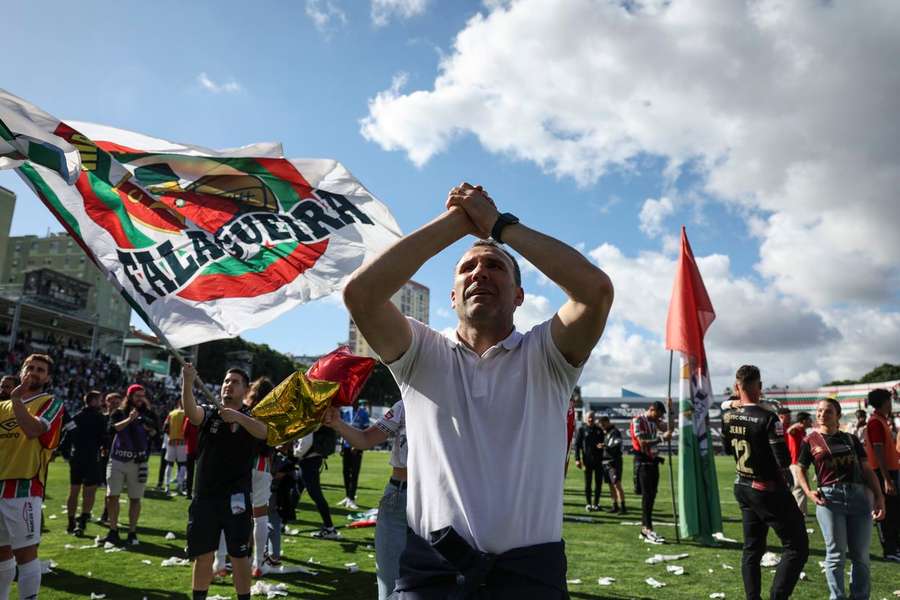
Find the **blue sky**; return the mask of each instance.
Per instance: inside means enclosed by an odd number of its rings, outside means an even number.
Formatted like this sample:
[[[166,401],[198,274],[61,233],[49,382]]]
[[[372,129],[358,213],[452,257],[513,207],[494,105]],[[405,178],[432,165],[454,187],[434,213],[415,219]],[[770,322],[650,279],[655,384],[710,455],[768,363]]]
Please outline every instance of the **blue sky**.
[[[900,78],[893,60],[900,52],[900,9],[888,0],[859,12],[849,3],[643,2],[624,8],[615,2],[376,0],[307,0],[259,5],[252,11],[239,2],[18,3],[5,8],[7,45],[21,50],[3,66],[0,86],[61,118],[102,123],[190,144],[225,148],[262,141],[280,141],[287,157],[336,158],[389,207],[405,233],[437,215],[449,188],[464,180],[483,184],[499,204],[531,226],[579,247],[611,275],[618,291],[609,328],[587,366],[582,383],[590,394],[614,394],[622,385],[651,395],[665,392],[667,357],[661,341],[681,224],[685,224],[719,316],[706,342],[716,389],[726,386],[735,368],[746,361],[761,365],[766,382],[810,387],[837,377],[858,377],[880,362],[899,362],[895,342],[900,331],[898,304],[900,145],[896,115]],[[329,299],[302,306],[244,337],[301,355],[326,352],[347,336],[347,313],[337,300]],[[452,266],[465,244],[460,243],[425,265],[415,278],[431,288],[432,325],[439,330],[454,327],[448,299]],[[1,172],[0,184],[19,194],[13,234],[42,233],[61,228],[13,173]],[[550,316],[564,299],[556,287],[526,267],[527,301],[516,321],[522,329]]]

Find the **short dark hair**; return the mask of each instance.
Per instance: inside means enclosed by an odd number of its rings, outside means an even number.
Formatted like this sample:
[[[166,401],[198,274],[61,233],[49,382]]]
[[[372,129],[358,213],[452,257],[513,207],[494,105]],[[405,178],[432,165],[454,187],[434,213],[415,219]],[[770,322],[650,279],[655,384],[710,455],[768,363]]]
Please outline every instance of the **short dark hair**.
[[[808,412],[804,411],[799,411],[796,417],[796,422],[800,423],[812,419],[812,415]],[[840,411],[837,412],[840,413]]]
[[[661,401],[658,400],[651,403],[650,408],[654,409],[664,414],[666,413],[666,408],[665,404]]]
[[[862,409],[859,409],[855,411],[855,415],[857,418],[862,417],[864,418],[868,416],[866,411]]]
[[[96,390],[91,390],[84,395],[83,402],[86,407],[92,399],[100,399],[102,396],[101,392]]]
[[[275,386],[268,377],[262,376],[253,382],[248,393],[248,398],[251,407],[255,406],[273,390]]]
[[[885,402],[891,402],[891,394],[887,389],[881,388],[880,388],[869,391],[867,397],[867,405],[879,410]]]
[[[759,368],[753,365],[742,365],[736,372],[735,378],[742,388],[751,383],[761,381],[761,377]]]
[[[792,413],[793,412],[789,409],[791,408],[783,407],[779,407],[776,411],[778,415],[791,415]],[[799,420],[799,416],[798,414],[798,418]]]
[[[608,416],[604,415],[599,417],[599,421],[602,422],[610,422],[610,420]]]
[[[821,398],[820,402],[828,402],[835,410],[838,417],[841,415],[842,411],[841,406],[837,399],[832,397]],[[799,414],[798,417],[799,420]]]
[[[226,371],[226,375],[233,373],[237,374],[243,379],[245,386],[249,387],[250,383],[250,378],[248,373],[243,369],[239,367],[231,367]]]
[[[507,256],[510,260],[512,262],[513,268],[514,279],[517,286],[521,287],[522,284],[521,271],[517,261],[514,256],[500,245],[500,244],[493,240],[487,239],[478,239],[473,244],[471,248],[486,246],[491,247],[498,250]]]

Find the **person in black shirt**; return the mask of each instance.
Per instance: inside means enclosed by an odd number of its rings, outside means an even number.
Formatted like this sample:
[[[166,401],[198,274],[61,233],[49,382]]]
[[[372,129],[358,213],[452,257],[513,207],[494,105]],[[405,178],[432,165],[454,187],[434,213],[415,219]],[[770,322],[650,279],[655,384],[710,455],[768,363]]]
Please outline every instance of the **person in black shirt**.
[[[856,436],[839,430],[841,407],[836,400],[829,398],[819,401],[816,412],[817,428],[808,434],[801,446],[798,461],[792,468],[796,480],[805,494],[816,505],[816,516],[825,541],[825,574],[831,598],[845,598],[844,583],[844,569],[847,556],[851,561],[850,598],[868,598],[870,594],[869,550],[872,536],[872,519],[879,520],[884,518],[885,504],[879,481],[867,463],[866,450]],[[811,491],[805,472],[811,464],[815,465],[817,491]]]
[[[588,412],[585,421],[578,430],[575,440],[575,451],[576,467],[584,471],[586,511],[600,511],[599,501],[602,490],[602,465],[604,453],[603,449],[604,433],[595,420],[594,412]],[[594,483],[593,492],[592,497],[592,483]]]
[[[761,560],[766,548],[766,540],[769,528],[773,528],[785,547],[772,584],[770,600],[780,600],[790,598],[809,553],[805,521],[790,491],[790,459],[785,440],[783,427],[776,414],[758,404],[762,389],[759,368],[745,364],[736,372],[736,384],[740,397],[723,416],[723,443],[727,453],[732,454],[736,461],[737,478],[734,487],[734,493],[742,514],[744,539],[742,563],[742,575],[747,600],[761,600]]]
[[[603,444],[604,454],[602,461],[604,480],[609,483],[612,502],[611,512],[615,513],[626,514],[626,510],[624,498],[624,492],[621,480],[623,469],[623,441],[621,431],[617,429],[607,416],[601,416],[599,420],[600,426],[604,433],[604,440]]]
[[[252,479],[251,470],[259,449],[259,440],[266,439],[268,426],[249,415],[250,409],[242,403],[249,388],[249,377],[242,369],[232,368],[227,371],[221,389],[222,406],[197,405],[192,390],[197,371],[190,363],[183,366],[182,399],[185,412],[191,423],[199,427],[198,450],[194,496],[189,508],[187,531],[187,554],[194,562],[192,573],[193,600],[202,600],[206,598],[213,574],[212,570],[214,554],[219,542],[220,534],[224,531],[228,553],[232,560],[234,584],[238,600],[249,600],[251,583],[250,542],[252,531],[251,502]]]
[[[107,435],[107,418],[100,412],[101,392],[93,390],[84,395],[84,408],[63,426],[64,438],[61,444],[64,455],[68,455],[70,471],[70,488],[67,500],[68,527],[67,532],[76,535],[83,533],[90,518],[98,485],[103,482],[103,464],[100,459],[100,453]],[[79,492],[82,492],[82,513],[76,518]]]

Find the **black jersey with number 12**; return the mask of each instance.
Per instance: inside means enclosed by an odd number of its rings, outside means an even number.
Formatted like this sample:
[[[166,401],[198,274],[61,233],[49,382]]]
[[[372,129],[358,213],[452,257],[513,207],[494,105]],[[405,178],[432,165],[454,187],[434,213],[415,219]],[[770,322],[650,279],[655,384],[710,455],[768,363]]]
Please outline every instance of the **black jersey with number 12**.
[[[723,443],[726,452],[734,456],[736,463],[737,477],[761,482],[778,481],[782,480],[782,472],[790,466],[790,460],[782,424],[774,412],[755,404],[738,406],[723,413]]]

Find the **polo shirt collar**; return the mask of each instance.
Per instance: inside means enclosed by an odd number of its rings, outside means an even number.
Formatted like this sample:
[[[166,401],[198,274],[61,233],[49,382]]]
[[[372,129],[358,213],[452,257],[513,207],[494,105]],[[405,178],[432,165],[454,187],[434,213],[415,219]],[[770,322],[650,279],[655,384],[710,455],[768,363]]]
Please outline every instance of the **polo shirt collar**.
[[[516,349],[520,344],[524,337],[525,336],[514,328],[508,336],[493,346],[491,348],[501,347],[508,351]],[[452,340],[456,348],[463,349],[475,353],[459,338],[457,330],[454,333]],[[486,356],[490,349],[485,354]]]

